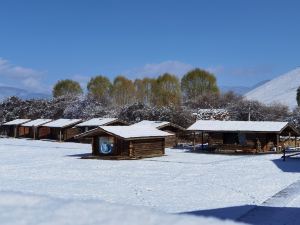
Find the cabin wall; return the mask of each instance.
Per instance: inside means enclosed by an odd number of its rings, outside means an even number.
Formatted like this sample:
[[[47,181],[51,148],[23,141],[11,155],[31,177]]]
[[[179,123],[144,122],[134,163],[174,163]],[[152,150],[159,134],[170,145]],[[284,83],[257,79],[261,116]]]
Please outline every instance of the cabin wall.
[[[31,127],[27,127],[19,126],[18,129],[18,137],[25,137],[30,138],[32,134],[33,134],[31,130],[33,129]]]
[[[179,137],[181,133],[181,130],[175,127],[171,126],[167,126],[160,129],[161,130],[167,132],[171,134],[173,134],[173,136],[169,136],[165,138],[165,147],[169,148],[176,147],[178,145]]]
[[[110,154],[104,154],[99,151],[99,137],[111,137],[113,136],[107,135],[100,135],[102,136],[97,135],[97,136],[92,137],[92,155],[103,156],[129,156],[129,142],[115,137],[112,138],[114,138],[114,148],[112,153]]]
[[[178,144],[176,135],[171,135],[173,136],[169,136],[165,138],[165,146],[166,148],[170,148],[174,147]]]
[[[74,136],[77,136],[75,135],[80,134],[80,129],[75,127],[73,127],[71,128],[64,129],[62,130],[63,136],[63,140],[66,141],[72,141],[70,140],[74,141]]]
[[[131,142],[132,144],[133,153],[134,157],[145,157],[160,156],[164,154],[165,150],[164,151],[165,145],[164,139],[146,139],[144,140],[135,140]]]
[[[37,130],[37,139],[46,139],[50,137],[50,128],[48,127],[38,127]]]
[[[112,153],[110,154],[104,154],[99,151],[99,137],[104,137],[110,135],[97,135],[92,138],[92,155],[105,157],[118,156],[121,158],[125,157],[136,158],[151,157],[156,156],[160,156],[164,154],[165,145],[165,141],[163,138],[157,139],[152,139],[136,140],[128,141],[115,137],[114,138],[114,148]]]

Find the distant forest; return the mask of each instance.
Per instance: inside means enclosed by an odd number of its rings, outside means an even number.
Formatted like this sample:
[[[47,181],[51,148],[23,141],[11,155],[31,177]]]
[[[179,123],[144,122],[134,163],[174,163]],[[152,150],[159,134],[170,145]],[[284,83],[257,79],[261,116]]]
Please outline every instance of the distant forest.
[[[177,76],[167,73],[161,75],[156,78],[147,78],[131,80],[123,76],[118,76],[111,82],[107,77],[100,75],[92,77],[88,83],[86,93],[77,81],[67,79],[58,81],[54,86],[52,94],[53,98],[49,100],[36,99],[28,100],[22,100],[16,97],[11,97],[1,102],[0,107],[0,122],[8,121],[17,118],[48,118],[52,119],[63,118],[81,118],[86,119],[96,117],[117,117],[131,123],[145,119],[152,120],[166,120],[180,125],[186,127],[192,123],[196,119],[213,119],[267,121],[289,121],[300,128],[300,119],[298,109],[293,112],[289,112],[287,107],[279,104],[267,105],[262,104],[256,101],[251,101],[243,99],[243,97],[232,92],[221,93],[217,85],[216,77],[211,73],[201,69],[194,69],[186,74],[179,80]]]

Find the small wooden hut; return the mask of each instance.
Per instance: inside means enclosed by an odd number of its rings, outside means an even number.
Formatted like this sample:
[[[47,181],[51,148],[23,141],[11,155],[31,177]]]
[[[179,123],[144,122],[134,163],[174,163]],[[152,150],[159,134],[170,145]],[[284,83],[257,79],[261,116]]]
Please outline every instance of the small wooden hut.
[[[42,139],[46,138],[49,134],[48,130],[46,129],[42,129],[42,127],[43,125],[53,120],[49,119],[36,119],[20,125],[19,129],[20,131],[22,130],[20,137],[30,138],[35,139]]]
[[[57,140],[61,142],[64,141],[72,141],[74,140],[74,136],[80,133],[80,129],[75,127],[74,126],[82,121],[81,119],[58,119],[42,125],[40,129],[39,130],[39,135],[43,135],[40,133],[47,134],[44,139],[48,139]]]
[[[175,147],[178,143],[179,136],[184,132],[185,132],[185,128],[182,127],[173,123],[165,121],[157,121],[143,120],[139,122],[132,125],[130,126],[148,126],[153,127],[162,131],[169,132],[167,133],[173,134],[173,135],[166,137],[165,144],[165,146],[169,148],[171,147]]]
[[[280,136],[294,136],[295,138],[300,135],[297,130],[287,122],[259,121],[228,121],[206,120],[198,120],[186,130],[193,132],[195,139],[197,135],[201,135],[202,148],[203,144],[208,143],[209,148],[220,150],[228,151],[232,150],[236,151],[253,152],[281,151],[283,145],[280,141]],[[195,140],[194,142],[194,149],[195,147]]]
[[[1,134],[5,136],[11,137],[15,137],[16,138],[23,135],[23,133],[22,129],[19,129],[22,124],[27,122],[31,120],[29,119],[15,119],[15,120],[7,122],[1,125]]]
[[[84,138],[89,137],[93,139],[92,144],[92,156],[97,157],[109,159],[135,159],[139,158],[161,156],[165,154],[165,138],[171,135],[171,134],[167,132],[161,131],[152,127],[148,127],[147,129],[142,129],[142,127],[124,126],[101,126],[97,128],[78,135],[74,138]]]

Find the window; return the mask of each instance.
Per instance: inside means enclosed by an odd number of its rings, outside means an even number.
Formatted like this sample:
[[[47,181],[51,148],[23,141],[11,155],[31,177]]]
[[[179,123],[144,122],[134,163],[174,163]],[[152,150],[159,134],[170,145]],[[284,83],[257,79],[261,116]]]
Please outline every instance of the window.
[[[112,137],[99,137],[99,152],[102,154],[111,154],[113,152],[114,142],[114,138]]]

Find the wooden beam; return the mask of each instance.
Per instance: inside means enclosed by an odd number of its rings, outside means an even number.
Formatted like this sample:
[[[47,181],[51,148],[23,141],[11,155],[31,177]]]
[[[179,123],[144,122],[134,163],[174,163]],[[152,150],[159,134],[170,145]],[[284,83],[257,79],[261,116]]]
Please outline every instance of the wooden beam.
[[[204,145],[203,141],[204,143],[204,134],[202,130],[201,134],[202,138],[202,143],[201,147],[202,151],[204,150],[203,143]]]
[[[280,137],[279,139],[279,134],[277,134],[276,137],[276,152],[279,152],[279,141]]]
[[[196,149],[195,142],[196,142],[195,138],[196,140],[196,132],[194,132],[193,135],[193,151],[197,150]]]

